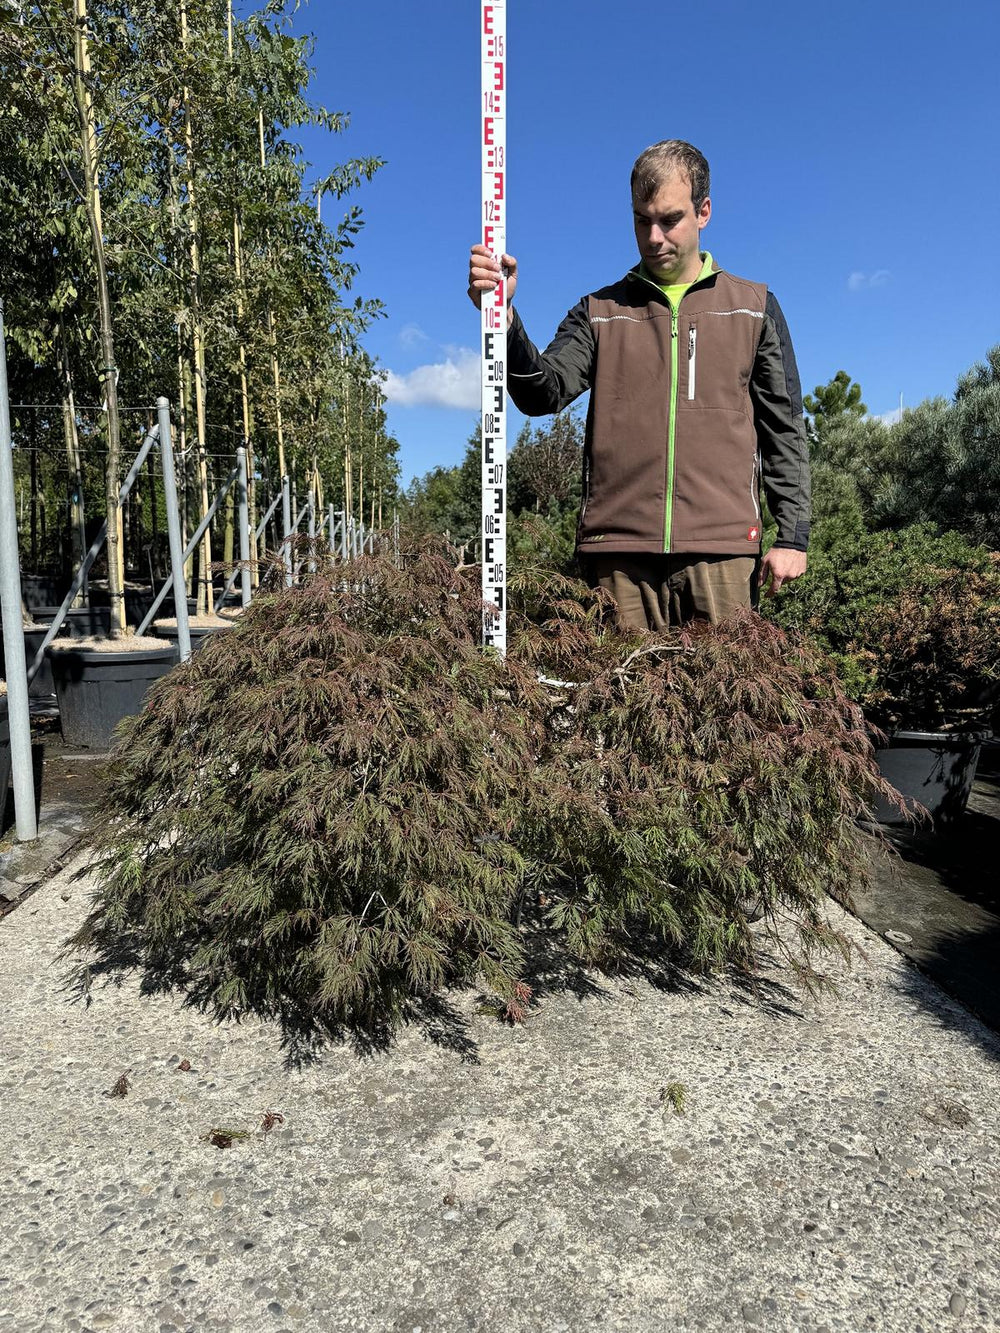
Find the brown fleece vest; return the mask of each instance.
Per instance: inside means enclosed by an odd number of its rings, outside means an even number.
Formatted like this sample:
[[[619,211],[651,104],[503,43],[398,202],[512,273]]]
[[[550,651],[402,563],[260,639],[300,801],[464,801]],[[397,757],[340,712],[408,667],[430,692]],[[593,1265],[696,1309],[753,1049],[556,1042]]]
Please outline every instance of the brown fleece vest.
[[[763,325],[767,288],[719,271],[690,288],[681,301],[676,322],[667,303],[648,282],[630,277],[590,295],[588,302],[596,349],[586,440],[585,487],[578,539],[580,551],[757,553],[760,541],[758,446],[748,385]],[[671,396],[676,390],[673,445],[670,440]]]

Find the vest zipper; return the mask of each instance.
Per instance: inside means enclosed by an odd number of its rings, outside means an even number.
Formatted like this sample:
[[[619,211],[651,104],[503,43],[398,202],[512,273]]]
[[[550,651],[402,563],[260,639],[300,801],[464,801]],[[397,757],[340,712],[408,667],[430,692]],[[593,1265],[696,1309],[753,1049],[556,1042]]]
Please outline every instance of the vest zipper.
[[[694,400],[696,391],[696,346],[697,328],[693,325],[689,328],[688,351],[689,366],[688,371],[688,391],[687,396],[689,401]]]
[[[664,532],[664,553],[670,552],[674,482],[674,458],[677,394],[678,360],[678,313],[671,304],[671,377],[669,411]]]

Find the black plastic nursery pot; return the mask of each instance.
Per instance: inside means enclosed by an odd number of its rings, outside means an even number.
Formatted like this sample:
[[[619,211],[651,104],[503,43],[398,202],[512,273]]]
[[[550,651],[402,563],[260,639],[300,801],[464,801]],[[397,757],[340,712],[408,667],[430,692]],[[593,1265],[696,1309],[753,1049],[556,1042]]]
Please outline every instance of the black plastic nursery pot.
[[[53,575],[21,572],[21,589],[22,599],[29,610],[33,614],[44,605],[60,604],[70,585],[68,581]]]
[[[110,607],[93,606],[71,607],[67,612],[59,630],[59,636],[73,638],[106,637],[110,634]],[[59,605],[45,605],[35,609],[33,613],[35,621],[50,623],[55,617],[59,609]]]
[[[152,608],[156,594],[148,588],[131,589],[125,588],[124,593],[126,621],[129,625],[138,626]],[[158,607],[156,613],[158,617],[169,618],[175,615],[175,604],[173,594],[168,593]],[[197,604],[195,598],[186,598],[189,616],[196,614]]]
[[[923,806],[937,823],[957,819],[965,811],[974,779],[981,745],[989,737],[987,732],[941,733],[901,731],[891,736],[887,745],[876,750],[876,758],[882,776],[903,795],[907,808],[912,810],[916,804]],[[910,822],[904,814],[884,801],[876,806],[876,820],[887,825],[902,825]]]
[[[118,722],[141,711],[147,692],[155,681],[170,671],[177,662],[177,648],[168,642],[163,648],[106,652],[84,648],[49,648],[63,738],[66,743],[106,751],[112,743],[112,734]]]
[[[47,658],[43,658],[29,688],[29,696],[34,697],[49,696],[55,691],[50,668]],[[30,666],[47,631],[48,626],[37,626],[33,628],[25,627],[23,631],[26,666]],[[6,659],[2,636],[0,634],[0,678],[6,678]]]
[[[29,696],[34,697],[51,696],[55,690],[50,661],[46,652],[29,686]],[[30,666],[47,632],[47,626],[32,628],[24,628],[24,637],[26,666]]]

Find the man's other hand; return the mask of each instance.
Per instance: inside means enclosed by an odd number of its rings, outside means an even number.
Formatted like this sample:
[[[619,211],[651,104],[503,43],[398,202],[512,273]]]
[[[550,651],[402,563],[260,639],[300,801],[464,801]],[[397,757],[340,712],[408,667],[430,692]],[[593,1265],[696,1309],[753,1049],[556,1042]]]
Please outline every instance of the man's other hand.
[[[764,588],[766,596],[773,596],[778,593],[783,584],[796,580],[806,572],[807,564],[807,556],[805,552],[793,549],[772,547],[763,558],[759,575],[759,587]]]
[[[494,257],[485,246],[479,244],[472,247],[470,254],[468,295],[476,307],[480,308],[484,293],[494,290],[501,279],[501,268]],[[507,275],[506,293],[508,308],[512,302],[517,283],[517,260],[512,256],[503,253],[501,260]]]

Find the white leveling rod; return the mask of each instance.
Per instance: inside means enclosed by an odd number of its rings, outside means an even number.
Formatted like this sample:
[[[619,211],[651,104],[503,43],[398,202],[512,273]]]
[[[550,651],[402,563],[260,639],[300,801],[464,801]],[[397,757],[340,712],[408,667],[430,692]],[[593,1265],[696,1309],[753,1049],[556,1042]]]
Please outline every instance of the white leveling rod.
[[[503,656],[506,652],[506,467],[507,411],[505,373],[507,338],[506,278],[503,272],[495,291],[484,294],[481,306],[482,500],[481,553],[484,646],[493,646]],[[481,7],[481,55],[482,243],[499,261],[506,248],[506,0],[483,0]]]

